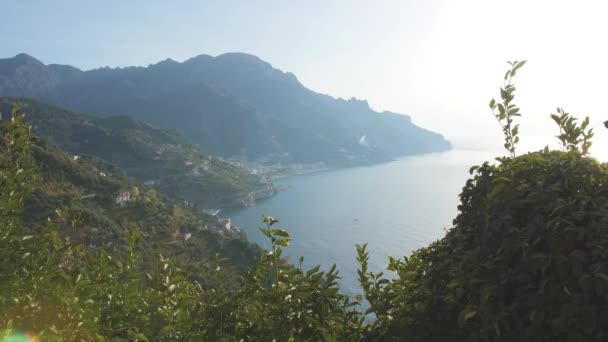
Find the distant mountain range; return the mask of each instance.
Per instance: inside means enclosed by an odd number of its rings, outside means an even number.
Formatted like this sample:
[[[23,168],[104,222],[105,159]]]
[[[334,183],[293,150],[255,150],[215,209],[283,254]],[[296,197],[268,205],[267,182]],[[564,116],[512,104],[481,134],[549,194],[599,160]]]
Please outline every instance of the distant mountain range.
[[[70,66],[53,64],[47,65],[23,53],[8,59],[0,59],[0,96],[30,97],[99,116],[128,115],[160,127],[175,130],[211,152],[224,157],[271,164],[280,162],[285,164],[322,162],[329,166],[351,166],[385,161],[408,155],[448,150],[452,146],[442,136],[414,125],[409,116],[387,112],[378,113],[372,110],[366,101],[338,99],[312,91],[303,86],[293,74],[280,71],[255,56],[239,53],[230,53],[215,57],[201,55],[180,63],[169,59],[147,67],[105,68],[83,71]]]

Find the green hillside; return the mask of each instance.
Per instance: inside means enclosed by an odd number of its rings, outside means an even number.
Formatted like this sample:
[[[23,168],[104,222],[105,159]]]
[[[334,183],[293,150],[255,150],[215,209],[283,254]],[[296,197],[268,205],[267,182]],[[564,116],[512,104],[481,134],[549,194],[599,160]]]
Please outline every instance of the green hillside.
[[[203,273],[211,267],[215,254],[219,252],[230,259],[231,269],[242,271],[247,266],[251,266],[259,250],[246,242],[246,238],[237,230],[228,232],[217,217],[206,214],[183,202],[164,195],[150,187],[144,186],[127,177],[114,166],[91,156],[86,156],[74,161],[65,152],[48,142],[38,139],[31,147],[32,156],[37,167],[39,185],[25,204],[22,219],[24,225],[34,232],[43,229],[48,219],[56,220],[61,211],[63,218],[62,232],[91,251],[113,245],[126,246],[124,231],[130,227],[137,226],[142,236],[142,248],[152,257],[161,254],[181,259],[188,270],[194,275]],[[129,190],[132,200],[123,206],[116,204],[116,197],[120,190]],[[191,236],[186,242],[184,238],[189,232]],[[99,176],[103,172],[108,176]]]
[[[258,198],[270,196],[275,192],[270,180],[223,161],[208,154],[193,145],[185,138],[171,131],[155,128],[141,121],[134,120],[125,116],[98,118],[41,103],[30,99],[20,99],[6,98],[0,100],[0,112],[10,112],[11,103],[19,103],[22,110],[27,113],[26,119],[32,123],[34,133],[56,144],[69,153],[77,156],[92,155],[116,165],[140,182],[144,182],[167,194],[196,203],[202,207],[226,207],[244,205]]]

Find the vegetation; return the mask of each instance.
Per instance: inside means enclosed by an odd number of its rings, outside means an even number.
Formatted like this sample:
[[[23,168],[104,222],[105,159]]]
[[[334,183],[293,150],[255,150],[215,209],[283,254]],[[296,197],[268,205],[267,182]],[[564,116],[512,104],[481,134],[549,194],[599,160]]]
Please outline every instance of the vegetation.
[[[383,333],[393,336],[416,336],[420,340],[487,340],[592,341],[605,339],[608,332],[604,324],[608,318],[608,272],[608,215],[608,174],[606,167],[591,159],[583,157],[580,152],[541,151],[514,158],[501,159],[500,165],[484,164],[474,170],[474,178],[467,183],[461,195],[460,213],[446,237],[402,260],[391,260],[390,268],[398,273],[399,278],[382,289],[378,306],[383,314],[377,322]],[[440,329],[436,322],[442,322]]]
[[[485,164],[471,168],[473,178],[468,181],[460,196],[459,214],[444,238],[400,260],[390,259],[389,270],[396,272],[399,278],[390,282],[371,275],[363,278],[364,289],[378,319],[373,323],[375,336],[398,339],[402,336],[409,336],[411,340],[432,341],[460,340],[465,341],[599,341],[607,338],[608,330],[603,322],[608,321],[608,186],[608,167],[587,156],[592,131],[585,131],[588,119],[579,127],[572,117],[560,110],[561,116],[552,116],[559,126],[565,152],[545,150],[515,157],[515,145],[517,141],[516,108],[511,102],[515,88],[511,84],[511,78],[524,62],[515,62],[507,76],[509,85],[501,90],[503,103],[498,105],[493,100],[489,107],[500,110],[496,118],[504,123],[505,147],[511,157],[497,158],[498,165]],[[366,254],[363,246],[358,248],[365,267]]]
[[[98,118],[41,103],[30,99],[16,98],[0,98],[0,109],[10,113],[14,103],[28,113],[26,119],[32,126],[35,134],[48,140],[74,156],[94,156],[115,165],[140,182],[150,181],[153,187],[164,193],[196,203],[203,207],[211,208],[237,206],[253,193],[260,197],[269,196],[274,193],[274,188],[270,180],[223,161],[197,148],[185,138],[171,131],[155,128],[143,122],[134,120],[125,116]]]
[[[98,160],[86,158],[75,162],[54,146],[40,139],[34,141],[23,115],[14,110],[13,120],[2,123],[2,233],[3,277],[0,302],[0,323],[6,336],[22,331],[33,331],[43,340],[208,340],[231,340],[239,336],[248,339],[255,336],[315,336],[321,339],[333,336],[346,336],[351,333],[342,328],[345,322],[354,321],[348,326],[357,327],[357,315],[347,310],[353,305],[348,297],[338,293],[336,270],[324,273],[317,268],[306,271],[291,266],[280,258],[289,238],[285,231],[275,227],[276,220],[268,217],[266,233],[274,244],[271,251],[263,252],[240,240],[225,238],[207,229],[197,230],[200,225],[213,225],[214,218],[197,212],[145,188],[136,191],[147,194],[137,202],[118,208],[111,195],[119,189],[132,189],[137,186],[117,173],[100,178],[97,171],[109,171],[110,166]],[[170,243],[175,229],[191,230],[192,238],[177,244]],[[82,195],[92,191],[102,195],[84,199]],[[58,210],[49,211],[53,203],[58,205]],[[263,256],[253,265],[256,253]],[[92,164],[99,168],[91,172]]]
[[[361,313],[361,297],[349,298],[339,292],[335,267],[324,273],[317,267],[307,270],[287,264],[281,257],[290,240],[289,234],[277,226],[278,220],[265,216],[262,232],[271,242],[272,249],[260,252],[256,264],[235,278],[223,268],[230,262],[216,253],[212,267],[197,277],[182,268],[187,262],[160,254],[149,255],[143,239],[146,225],[122,225],[123,245],[89,251],[67,236],[61,222],[67,217],[63,212],[42,229],[29,233],[20,222],[19,213],[38,178],[28,149],[30,142],[29,130],[19,114],[3,125],[0,190],[0,253],[5,262],[1,264],[0,323],[8,333],[31,330],[46,340],[221,340],[334,341],[367,340],[457,341],[601,341],[608,338],[608,204],[608,167],[587,156],[592,134],[586,118],[580,126],[563,110],[552,117],[559,127],[564,151],[543,150],[515,157],[516,127],[512,86],[503,98],[504,115],[494,100],[490,107],[499,111],[497,119],[502,123],[509,157],[497,158],[497,164],[486,163],[471,168],[472,179],[468,180],[460,196],[459,214],[444,238],[401,259],[389,257],[388,270],[397,274],[393,280],[369,271],[366,245],[357,246],[360,284],[370,308]],[[511,78],[520,63],[512,63]]]
[[[525,61],[517,61],[513,62],[508,62],[511,67],[505,74],[504,79],[505,84],[500,90],[501,102],[498,102],[493,98],[489,104],[493,114],[501,126],[505,139],[504,148],[510,153],[511,157],[515,157],[515,146],[519,141],[518,133],[519,125],[514,123],[514,118],[520,116],[519,109],[516,105],[511,102],[514,100],[514,93],[516,89],[512,83],[512,79],[520,68],[527,62]]]

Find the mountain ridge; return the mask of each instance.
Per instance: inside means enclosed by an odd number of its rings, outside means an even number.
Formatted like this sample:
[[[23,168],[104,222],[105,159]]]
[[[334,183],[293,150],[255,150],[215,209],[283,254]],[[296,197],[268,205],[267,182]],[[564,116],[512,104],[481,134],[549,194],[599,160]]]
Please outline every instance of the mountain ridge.
[[[447,150],[452,146],[441,135],[414,125],[410,116],[387,111],[381,112],[374,111],[365,100],[335,98],[329,95],[318,93],[302,85],[294,74],[282,71],[256,56],[243,53],[227,53],[217,56],[199,55],[179,63],[169,59],[144,67],[102,68],[83,71],[70,66],[43,63],[28,55],[0,60],[0,96],[25,96],[100,116],[113,115],[128,115],[183,134],[201,146],[220,156],[244,161],[275,164],[312,163],[320,162],[332,167],[352,166],[388,161],[402,156]],[[358,144],[363,136],[367,137],[368,144]]]

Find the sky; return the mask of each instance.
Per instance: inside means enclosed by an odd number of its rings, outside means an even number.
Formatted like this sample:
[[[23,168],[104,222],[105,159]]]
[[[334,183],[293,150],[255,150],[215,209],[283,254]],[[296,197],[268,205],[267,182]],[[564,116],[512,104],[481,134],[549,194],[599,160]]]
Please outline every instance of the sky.
[[[608,131],[602,124],[608,117],[608,110],[605,106],[608,75],[608,19],[608,1],[467,0],[449,1],[431,0],[369,1],[347,0],[266,1],[138,0],[0,0],[0,59],[22,52],[28,53],[46,63],[68,64],[84,69],[150,64],[169,58],[179,61],[201,54],[217,55],[228,52],[243,52],[255,54],[283,71],[293,72],[304,85],[316,91],[337,97],[366,99],[375,110],[410,114],[416,124],[443,134],[459,148],[494,148],[502,144],[501,132],[487,105],[491,98],[498,97],[507,60],[528,60],[514,81],[518,89],[515,101],[521,108],[521,151],[539,149],[556,141],[557,128],[548,116],[560,107],[580,118],[589,116],[596,135],[592,152],[599,159],[608,161]]]

